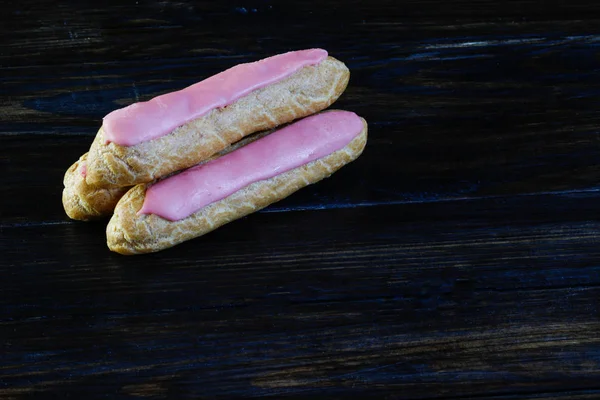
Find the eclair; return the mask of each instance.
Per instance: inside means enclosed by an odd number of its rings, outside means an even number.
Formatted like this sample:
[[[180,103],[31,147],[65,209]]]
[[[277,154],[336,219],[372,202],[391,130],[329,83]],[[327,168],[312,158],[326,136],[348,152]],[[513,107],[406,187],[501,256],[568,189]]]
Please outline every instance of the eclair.
[[[367,141],[367,122],[352,112],[335,110],[316,114],[276,130],[265,136],[234,151],[151,184],[137,184],[121,198],[107,227],[107,243],[110,250],[127,255],[155,252],[174,246],[187,240],[201,236],[223,225],[261,209],[288,196],[303,187],[320,181],[355,159],[362,153]]]
[[[345,65],[321,49],[310,49],[281,54],[255,62],[236,66],[179,91],[158,96],[146,102],[140,102],[112,112],[106,116],[87,157],[87,184],[97,187],[129,186],[149,182],[179,170],[191,167],[252,133],[269,129],[315,113],[328,107],[342,94],[348,84],[349,72]]]

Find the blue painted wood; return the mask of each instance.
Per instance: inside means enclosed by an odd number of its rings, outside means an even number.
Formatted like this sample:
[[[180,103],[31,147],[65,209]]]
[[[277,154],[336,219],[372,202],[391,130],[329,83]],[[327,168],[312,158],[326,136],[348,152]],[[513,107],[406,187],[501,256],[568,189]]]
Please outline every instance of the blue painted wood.
[[[592,399],[600,397],[600,262],[598,225],[600,140],[598,102],[599,2],[573,1],[555,5],[539,1],[401,1],[297,2],[241,1],[237,2],[67,1],[34,0],[2,4],[0,49],[0,200],[0,398],[226,398],[239,397],[441,399]],[[230,66],[291,49],[322,46],[347,63],[352,72],[351,85],[335,107],[355,110],[370,122],[370,140],[364,155],[334,176],[271,207],[199,239],[158,254],[131,258],[109,253],[104,242],[105,222],[87,224],[68,221],[60,205],[63,171],[87,149],[103,115],[117,107],[182,87]]]

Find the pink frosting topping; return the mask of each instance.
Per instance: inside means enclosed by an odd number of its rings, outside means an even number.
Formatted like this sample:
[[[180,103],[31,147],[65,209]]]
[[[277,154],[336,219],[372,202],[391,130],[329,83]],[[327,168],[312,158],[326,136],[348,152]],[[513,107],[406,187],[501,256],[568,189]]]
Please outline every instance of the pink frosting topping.
[[[288,77],[305,66],[318,64],[328,56],[327,51],[322,49],[310,49],[285,53],[251,63],[240,64],[179,91],[168,93],[154,98],[146,102],[135,103],[109,113],[103,120],[103,127],[106,143],[112,142],[124,146],[131,146],[169,134],[176,128],[217,108],[226,106],[251,92]]]
[[[275,176],[326,156],[344,147],[363,130],[363,123],[356,114],[346,111],[332,111],[311,116],[292,124],[226,155],[190,169],[161,181],[147,189],[144,203],[138,214],[154,214],[171,221],[181,220],[210,204],[220,200],[255,182],[271,178]]]
[[[85,162],[82,162],[81,164],[80,171],[81,175],[85,178],[87,174],[87,166]]]

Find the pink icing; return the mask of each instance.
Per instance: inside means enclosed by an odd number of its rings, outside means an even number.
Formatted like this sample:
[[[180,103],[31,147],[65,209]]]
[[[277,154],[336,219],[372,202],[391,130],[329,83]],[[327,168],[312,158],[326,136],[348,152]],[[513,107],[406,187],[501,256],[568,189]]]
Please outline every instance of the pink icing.
[[[207,205],[220,200],[255,182],[267,179],[328,155],[344,147],[363,130],[363,123],[355,113],[344,111],[332,111],[308,117],[210,162],[192,168],[157,183],[147,190],[144,203],[138,214],[155,214],[173,222],[185,218]]]
[[[87,174],[87,167],[85,162],[82,162],[81,165],[80,171],[81,175],[85,178]]]
[[[328,53],[322,49],[310,49],[281,54],[252,63],[240,64],[179,91],[168,93],[154,98],[146,102],[135,103],[109,113],[103,120],[103,129],[107,144],[111,142],[125,146],[132,146],[170,133],[179,126],[203,115],[214,109],[228,105],[251,92],[288,77],[305,66],[318,64],[327,57]]]

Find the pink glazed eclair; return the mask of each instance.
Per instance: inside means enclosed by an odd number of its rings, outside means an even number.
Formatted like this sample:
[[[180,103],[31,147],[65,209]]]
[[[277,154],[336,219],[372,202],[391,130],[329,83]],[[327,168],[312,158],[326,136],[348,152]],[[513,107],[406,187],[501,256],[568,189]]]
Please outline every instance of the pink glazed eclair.
[[[363,152],[367,139],[367,122],[352,112],[334,110],[313,115],[279,129],[260,139],[227,154],[152,184],[141,184],[134,187],[120,200],[107,227],[107,243],[110,250],[126,255],[156,252],[205,234],[223,225],[261,209],[288,196],[301,188],[326,178],[343,166],[357,158]]]
[[[204,160],[244,137],[255,132],[272,129],[278,126],[320,111],[332,104],[345,91],[349,78],[349,70],[343,63],[329,56],[326,50],[318,49],[308,49],[281,54],[255,62],[238,65],[184,89],[156,97],[146,102],[136,103],[112,112],[106,116],[87,157],[87,184],[98,187],[128,186],[140,183],[146,183],[176,171],[190,167]]]

